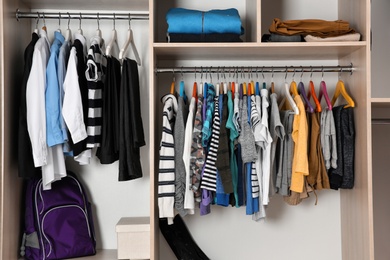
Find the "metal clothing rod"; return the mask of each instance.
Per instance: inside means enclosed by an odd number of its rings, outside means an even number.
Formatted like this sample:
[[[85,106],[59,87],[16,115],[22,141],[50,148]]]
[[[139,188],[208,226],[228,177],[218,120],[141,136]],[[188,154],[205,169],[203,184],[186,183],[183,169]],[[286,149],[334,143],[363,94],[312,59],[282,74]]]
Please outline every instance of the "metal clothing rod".
[[[302,73],[307,72],[305,73],[323,72],[321,73],[330,72],[348,72],[352,75],[354,68],[351,62],[351,64],[347,66],[225,66],[193,67],[172,67],[156,68],[154,73],[227,73],[231,72],[238,73]]]
[[[22,12],[18,9],[16,12],[16,18],[18,21],[23,18],[46,19],[77,19],[112,20],[149,20],[149,12],[141,13],[130,13],[132,12],[126,13],[91,13],[59,12]]]

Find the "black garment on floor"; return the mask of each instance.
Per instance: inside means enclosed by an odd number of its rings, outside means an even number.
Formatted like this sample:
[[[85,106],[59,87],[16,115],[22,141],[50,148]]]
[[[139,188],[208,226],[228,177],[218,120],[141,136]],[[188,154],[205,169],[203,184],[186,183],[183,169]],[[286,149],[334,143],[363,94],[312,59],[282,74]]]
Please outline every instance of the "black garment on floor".
[[[140,106],[140,94],[139,83],[138,66],[135,60],[126,59],[123,61],[122,74],[122,78],[120,88],[120,109],[119,116],[120,114],[119,131],[120,135],[119,156],[119,181],[126,181],[142,177],[142,170],[140,160],[140,147],[145,145],[143,125]]]
[[[332,109],[334,117],[336,131],[337,147],[337,169],[330,168],[328,173],[329,177],[330,185],[331,189],[337,190],[339,188],[352,189],[354,185],[354,162],[355,136],[354,121],[353,108],[344,108],[345,105],[335,107]]]
[[[200,34],[196,34],[174,33],[168,33],[167,37],[168,42],[242,42],[242,39],[241,39],[239,34],[229,33],[222,33]]]
[[[210,260],[205,254],[199,247],[193,239],[179,213],[174,218],[172,225],[168,225],[167,219],[163,218],[159,219],[159,226],[162,233],[178,260]]]
[[[73,44],[73,45],[76,49],[77,66],[78,80],[80,91],[82,102],[83,110],[83,114],[84,120],[87,120],[88,116],[88,89],[87,82],[85,74],[86,67],[86,63],[85,59],[86,57],[84,54],[84,49],[83,45],[80,40],[76,39]],[[86,139],[85,139],[77,143],[74,143],[72,147],[73,149],[73,155],[76,156],[80,154],[84,151],[87,150],[86,145]],[[69,142],[71,144],[72,142],[73,141]]]
[[[34,47],[40,36],[33,32],[31,41],[26,48],[24,54],[24,69],[22,81],[19,96],[20,96],[19,113],[18,141],[18,165],[19,177],[28,178],[37,177],[41,176],[41,168],[39,167],[36,168],[34,165],[31,142],[28,131],[27,122],[26,90],[27,83],[32,66],[32,62]]]
[[[104,85],[102,94],[103,104],[102,116],[103,118],[101,133],[102,138],[100,146],[97,151],[97,156],[100,160],[100,164],[111,164],[119,159],[119,95],[121,78],[120,63],[115,57],[109,56],[111,57],[107,57],[107,67],[106,76],[104,80]]]

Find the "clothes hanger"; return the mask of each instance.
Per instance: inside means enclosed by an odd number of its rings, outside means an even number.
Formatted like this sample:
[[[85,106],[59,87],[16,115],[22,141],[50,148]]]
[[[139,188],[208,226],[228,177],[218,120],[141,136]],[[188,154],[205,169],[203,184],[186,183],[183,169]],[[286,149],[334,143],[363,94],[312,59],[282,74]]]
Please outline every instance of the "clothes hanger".
[[[185,103],[187,103],[187,97],[185,91],[185,86],[183,77],[183,73],[181,70],[181,75],[180,88],[179,93],[180,97],[182,97],[183,98]]]
[[[289,91],[292,95],[297,96],[295,95],[299,95],[297,88],[297,87],[296,83],[294,79],[295,73],[295,68],[294,70],[293,77],[292,82],[291,82]]]
[[[134,54],[135,58],[136,61],[139,66],[141,66],[141,60],[140,58],[135,44],[134,41],[133,33],[131,27],[131,22],[130,13],[129,16],[129,24],[127,36],[126,40],[124,44],[120,50],[119,55],[119,60],[123,61],[126,52],[129,45],[130,43]]]
[[[344,106],[344,108],[353,107],[355,107],[355,104],[353,100],[347,92],[343,81],[341,79],[339,74],[339,79],[337,83],[336,88],[334,95],[332,99],[332,105],[333,107],[335,103],[340,94],[342,95],[347,102],[347,105]],[[342,70],[341,71],[342,73]]]
[[[38,34],[38,28],[39,18],[40,20],[39,12],[37,12],[37,15],[36,26],[33,32],[37,34]]]
[[[195,68],[195,78],[194,82],[193,87],[192,97],[195,98],[195,103],[197,103],[198,97],[197,83],[196,78],[196,66]]]
[[[115,14],[114,12],[113,24],[113,28],[111,36],[111,40],[110,41],[107,45],[106,50],[106,56],[112,56],[112,50],[116,45],[118,50],[119,47],[117,41],[117,32],[115,26]]]
[[[65,33],[65,40],[67,41],[71,41],[72,37],[72,34],[69,26],[70,22],[70,18],[71,20],[69,12],[67,12],[68,16],[68,20],[67,29]]]
[[[333,106],[331,101],[327,92],[327,89],[326,84],[323,78],[323,69],[322,71],[322,79],[320,83],[319,97],[318,98],[319,102],[321,102],[322,96],[324,96],[327,106],[328,110],[332,110],[332,108]]]
[[[271,83],[271,93],[275,93],[274,80],[274,69],[272,68]]]
[[[80,15],[79,20],[79,24],[78,33],[82,35],[83,35],[83,31],[81,27],[81,25],[82,15],[80,11],[79,17]]]
[[[320,103],[316,95],[315,90],[314,84],[312,80],[310,80],[309,85],[308,99],[310,102],[310,98],[313,97],[314,102],[316,106],[315,111],[318,112],[322,112],[322,108]]]
[[[286,99],[289,103],[293,110],[295,115],[299,115],[299,110],[292,96],[291,97],[290,89],[289,85],[286,80],[287,76],[287,68],[286,66],[286,71],[284,87],[285,91],[285,97],[282,101],[279,106],[279,109],[282,106]],[[294,73],[295,75],[295,72]]]
[[[175,79],[174,70],[172,70],[173,75],[173,79],[170,87],[170,94],[174,95],[175,93]]]
[[[104,42],[102,38],[102,33],[100,29],[100,20],[99,13],[97,13],[97,28],[95,34],[90,40],[91,45],[96,44],[98,44],[101,48]]]
[[[43,17],[43,24],[42,31],[43,29],[46,33],[47,31],[47,29],[45,21],[45,15],[46,14],[42,13]]]
[[[61,13],[59,12],[58,26],[57,32],[61,33],[60,25],[61,21]]]
[[[310,102],[306,94],[304,85],[302,81],[303,72],[303,68],[300,81],[298,85],[298,91],[304,101],[305,105],[307,108],[309,113],[313,113],[315,110],[311,103]]]
[[[262,87],[263,89],[267,89],[266,80],[265,82],[264,72],[263,74],[264,66],[262,70],[263,83]]]

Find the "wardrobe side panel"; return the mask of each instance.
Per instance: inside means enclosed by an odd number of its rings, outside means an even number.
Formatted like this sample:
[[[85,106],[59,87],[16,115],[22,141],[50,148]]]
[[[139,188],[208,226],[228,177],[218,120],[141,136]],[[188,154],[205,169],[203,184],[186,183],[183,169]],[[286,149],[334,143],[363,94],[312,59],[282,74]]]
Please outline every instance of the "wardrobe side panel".
[[[347,90],[355,101],[355,110],[354,114],[355,124],[355,181],[353,190],[341,190],[341,219],[343,260],[374,260],[373,243],[372,184],[371,157],[371,151],[370,108],[371,110],[369,95],[370,82],[369,67],[368,47],[355,52],[339,62],[343,65],[348,62],[352,62],[357,69],[352,76],[345,79],[346,83],[349,87]]]
[[[18,1],[8,0],[2,2],[3,8],[2,13],[3,17],[2,21],[3,31],[3,45],[2,68],[3,76],[2,80],[1,115],[1,161],[2,187],[2,209],[1,216],[2,226],[1,230],[2,234],[2,242],[1,259],[5,260],[18,258],[19,250],[21,239],[21,212],[22,198],[21,194],[22,180],[18,177],[17,158],[17,144],[19,100],[18,89],[20,85],[23,71],[23,55],[25,46],[28,44],[31,36],[29,21],[17,22],[14,15],[16,8],[21,7]]]

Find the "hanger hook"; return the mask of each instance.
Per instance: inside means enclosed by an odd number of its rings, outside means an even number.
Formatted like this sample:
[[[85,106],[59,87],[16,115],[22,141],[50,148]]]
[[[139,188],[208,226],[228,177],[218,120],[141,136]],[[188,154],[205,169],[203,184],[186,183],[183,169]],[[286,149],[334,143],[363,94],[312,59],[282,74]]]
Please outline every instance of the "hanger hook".
[[[100,20],[99,13],[97,13],[97,20],[98,30],[100,30]]]
[[[294,67],[293,74],[293,81],[294,81],[296,70]]]
[[[61,21],[61,13],[59,12],[58,26],[60,29]]]
[[[310,77],[312,80],[313,69],[312,65],[311,67],[310,65],[311,71]]]
[[[131,15],[129,12],[128,17],[128,29],[131,29]]]
[[[38,25],[40,18],[39,12],[37,12],[37,18],[36,25],[36,29],[38,29]]]
[[[343,68],[339,65],[338,65],[340,69],[338,76],[338,79],[341,80],[341,74],[343,71],[342,72]]]
[[[273,66],[271,72],[273,73],[271,74],[272,82],[274,81],[274,68]]]
[[[113,28],[115,31],[115,20],[116,18],[115,13],[113,13]]]
[[[301,66],[301,72],[300,81],[302,81],[303,73],[304,73],[303,66]]]
[[[203,67],[201,65],[201,82],[203,79]]]
[[[209,68],[210,77],[210,81],[212,84],[212,74],[211,70],[212,72],[212,67]]]
[[[285,81],[287,78],[287,76],[288,70],[286,65],[285,72],[286,72],[285,77]]]
[[[197,73],[197,69],[195,65],[195,81],[196,83]]]
[[[181,66],[181,79],[183,82],[183,66]]]
[[[264,70],[264,65],[262,68],[262,75],[263,81],[265,81]]]
[[[45,13],[43,11],[42,16],[43,14],[43,20],[44,26],[46,26],[45,19]]]
[[[81,25],[82,15],[80,11],[79,16],[79,30],[81,30]]]
[[[71,20],[70,14],[71,13],[67,12],[68,16],[68,20],[67,29],[70,29],[70,18]]]
[[[218,83],[220,78],[219,75],[219,65],[217,68],[217,77]]]
[[[324,67],[322,65],[322,79],[323,81],[324,71]]]
[[[224,79],[226,81],[225,67],[224,65],[223,69],[223,73]]]

